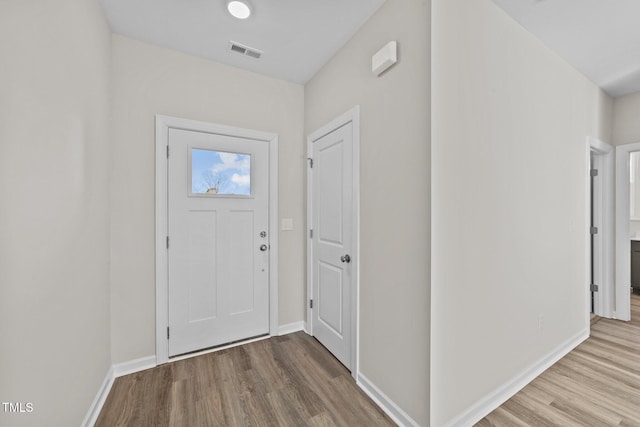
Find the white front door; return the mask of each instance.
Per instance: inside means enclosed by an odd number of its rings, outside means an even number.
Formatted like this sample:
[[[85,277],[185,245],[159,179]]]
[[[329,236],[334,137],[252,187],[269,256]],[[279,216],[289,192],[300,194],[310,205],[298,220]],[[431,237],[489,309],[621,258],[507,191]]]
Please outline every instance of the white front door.
[[[313,164],[312,173],[312,267],[311,265],[313,288],[312,327],[313,335],[349,369],[352,369],[352,313],[353,309],[352,292],[355,286],[353,279],[355,265],[352,222],[353,208],[353,143],[352,139],[353,123],[349,122],[317,139],[311,139]]]
[[[269,333],[269,237],[268,233],[269,179],[269,148],[266,142],[203,132],[170,128],[168,136],[168,315],[169,357]]]

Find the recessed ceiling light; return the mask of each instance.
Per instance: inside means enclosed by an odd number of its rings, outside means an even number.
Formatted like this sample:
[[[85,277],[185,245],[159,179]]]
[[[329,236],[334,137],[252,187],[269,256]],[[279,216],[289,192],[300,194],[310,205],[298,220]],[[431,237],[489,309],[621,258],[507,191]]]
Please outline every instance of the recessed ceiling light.
[[[248,18],[251,14],[251,9],[249,3],[246,1],[233,0],[227,2],[227,8],[230,14],[236,18],[240,19],[244,19]]]

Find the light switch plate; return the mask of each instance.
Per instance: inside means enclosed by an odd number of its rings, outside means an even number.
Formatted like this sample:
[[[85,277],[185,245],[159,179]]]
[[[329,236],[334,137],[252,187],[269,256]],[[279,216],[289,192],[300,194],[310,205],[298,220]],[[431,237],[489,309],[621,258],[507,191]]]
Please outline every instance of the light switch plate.
[[[293,230],[293,219],[291,218],[282,218],[281,223],[281,230],[284,231],[289,231]]]

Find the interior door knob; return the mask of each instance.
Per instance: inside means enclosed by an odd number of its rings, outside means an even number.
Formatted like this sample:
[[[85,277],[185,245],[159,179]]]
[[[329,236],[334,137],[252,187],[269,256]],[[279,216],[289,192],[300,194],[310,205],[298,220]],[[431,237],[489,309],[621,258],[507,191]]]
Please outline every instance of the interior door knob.
[[[263,244],[260,246],[260,250],[264,252],[265,250],[266,252],[268,248],[266,244]]]
[[[351,260],[350,255],[346,254],[340,258],[341,262],[346,263],[350,263]]]

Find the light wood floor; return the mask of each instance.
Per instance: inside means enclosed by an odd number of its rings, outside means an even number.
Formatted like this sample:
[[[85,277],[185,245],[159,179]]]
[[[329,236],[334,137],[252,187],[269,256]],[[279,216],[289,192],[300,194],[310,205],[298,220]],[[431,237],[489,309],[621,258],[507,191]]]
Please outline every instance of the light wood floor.
[[[631,301],[632,307],[631,322],[624,322],[599,318],[594,324],[592,319],[591,335],[588,339],[476,425],[480,427],[493,426],[589,426],[640,426],[640,296],[633,295]]]
[[[97,427],[132,426],[178,426],[182,427],[221,426],[389,426],[395,425],[356,385],[350,374],[332,355],[313,338],[301,332],[284,336],[276,337],[205,355],[171,363],[116,379],[96,424]]]

